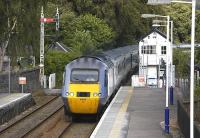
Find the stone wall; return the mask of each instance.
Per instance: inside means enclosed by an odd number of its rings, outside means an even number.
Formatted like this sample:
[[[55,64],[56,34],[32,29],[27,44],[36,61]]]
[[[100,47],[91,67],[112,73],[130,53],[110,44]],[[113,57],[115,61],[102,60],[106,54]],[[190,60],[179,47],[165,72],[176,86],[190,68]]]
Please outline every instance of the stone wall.
[[[11,82],[10,80],[11,86],[11,92],[21,92],[21,85],[18,84],[19,77],[26,77],[27,84],[23,86],[24,92],[32,92],[34,90],[41,88],[40,82],[39,79],[39,75],[40,71],[39,68],[33,68],[35,69],[22,70],[24,71],[11,72]],[[0,74],[0,93],[8,93],[9,85],[8,72]]]
[[[8,104],[1,107],[0,108],[0,125],[1,125],[17,115],[18,115],[22,112],[26,110],[30,107],[34,105],[35,103],[34,99],[33,99],[31,94],[28,94],[22,98],[16,100],[11,102],[11,103]]]

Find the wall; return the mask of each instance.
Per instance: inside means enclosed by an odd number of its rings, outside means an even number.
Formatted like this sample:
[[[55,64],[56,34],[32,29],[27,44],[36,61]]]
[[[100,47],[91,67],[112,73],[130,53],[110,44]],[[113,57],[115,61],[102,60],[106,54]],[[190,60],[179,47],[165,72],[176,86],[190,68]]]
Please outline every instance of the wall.
[[[21,85],[18,84],[18,80],[20,76],[26,77],[27,83],[28,84],[24,85],[24,92],[31,92],[36,89],[41,88],[40,82],[39,79],[39,75],[40,71],[39,68],[35,68],[33,69],[25,70],[16,72],[12,72],[11,75],[11,92],[21,92]],[[9,85],[8,77],[8,73],[4,73],[0,74],[0,93],[8,93],[8,88],[9,90],[8,83]]]

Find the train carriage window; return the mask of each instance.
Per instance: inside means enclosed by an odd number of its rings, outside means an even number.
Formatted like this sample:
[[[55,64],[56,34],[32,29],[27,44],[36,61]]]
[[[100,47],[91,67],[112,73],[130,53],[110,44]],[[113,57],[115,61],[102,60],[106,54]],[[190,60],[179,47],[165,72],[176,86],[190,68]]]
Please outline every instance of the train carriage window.
[[[98,70],[92,69],[73,69],[71,73],[71,81],[74,82],[98,82],[99,77],[99,73]]]

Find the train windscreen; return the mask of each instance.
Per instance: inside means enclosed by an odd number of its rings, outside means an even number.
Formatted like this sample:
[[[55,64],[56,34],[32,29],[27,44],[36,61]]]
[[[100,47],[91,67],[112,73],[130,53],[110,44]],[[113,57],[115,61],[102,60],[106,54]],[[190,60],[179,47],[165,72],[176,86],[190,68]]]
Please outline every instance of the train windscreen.
[[[99,74],[98,70],[92,69],[73,69],[71,75],[71,81],[74,82],[98,82]]]

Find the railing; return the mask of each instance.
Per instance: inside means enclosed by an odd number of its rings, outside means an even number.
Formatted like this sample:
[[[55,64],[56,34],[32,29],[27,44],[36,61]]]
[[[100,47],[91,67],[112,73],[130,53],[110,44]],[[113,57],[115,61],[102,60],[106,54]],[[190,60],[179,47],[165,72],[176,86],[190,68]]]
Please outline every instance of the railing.
[[[190,83],[189,79],[176,79],[176,85],[180,90],[181,94],[182,92],[183,97],[185,100],[189,100],[190,96]]]
[[[190,108],[189,110],[190,100],[190,83],[189,79],[176,79],[176,85],[179,89],[179,91],[181,94],[182,95],[177,102],[178,102],[177,113],[178,123],[180,127],[182,132],[186,138],[189,138],[190,134],[189,130],[189,116]],[[200,123],[200,98],[196,96],[195,97],[195,101],[194,106],[195,104],[194,113],[195,123],[194,128],[194,132],[195,138],[198,137],[200,137],[200,126],[199,128],[198,123]],[[200,82],[197,82],[195,79],[195,85]]]

